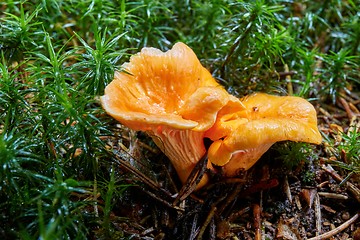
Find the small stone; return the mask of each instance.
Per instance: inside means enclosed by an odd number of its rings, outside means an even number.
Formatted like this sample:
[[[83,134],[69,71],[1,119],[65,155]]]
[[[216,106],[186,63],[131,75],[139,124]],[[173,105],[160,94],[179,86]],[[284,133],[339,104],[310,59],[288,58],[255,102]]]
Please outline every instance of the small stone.
[[[341,218],[346,221],[347,220],[351,219],[350,218],[350,216],[349,212],[344,212],[341,214]]]
[[[324,226],[330,226],[331,224],[331,223],[326,221],[326,222],[323,223]]]

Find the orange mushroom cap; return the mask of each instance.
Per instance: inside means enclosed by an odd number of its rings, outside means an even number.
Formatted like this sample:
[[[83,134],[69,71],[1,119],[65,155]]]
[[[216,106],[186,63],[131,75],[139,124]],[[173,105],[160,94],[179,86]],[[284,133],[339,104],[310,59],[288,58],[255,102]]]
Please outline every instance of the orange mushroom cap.
[[[134,55],[130,58],[130,62],[123,65],[124,72],[115,72],[114,80],[105,88],[105,95],[101,97],[101,101],[104,108],[110,115],[125,125],[135,130],[151,130],[154,126],[163,125],[170,126],[179,129],[205,130],[211,127],[215,121],[218,110],[227,103],[228,94],[212,77],[208,70],[203,67],[192,50],[183,43],[176,43],[171,50],[164,52],[154,48],[143,48],[140,53]]]
[[[237,111],[229,104],[220,111],[216,123],[205,135],[214,141],[209,149],[209,159],[212,163],[223,167],[225,174],[229,176],[235,175],[238,169],[248,170],[275,142],[288,140],[320,144],[322,140],[321,135],[317,127],[317,118],[315,109],[309,102],[302,98],[289,96],[283,97],[257,93],[244,98],[242,102],[246,109]]]
[[[101,97],[102,104],[107,113],[129,128],[149,132],[155,142],[169,158],[174,166],[181,180],[185,182],[194,166],[206,152],[203,141],[204,132],[214,125],[218,112],[231,98],[224,88],[214,80],[208,70],[203,67],[192,50],[183,43],[176,43],[171,50],[164,52],[154,48],[143,48],[141,52],[131,57],[130,62],[123,65],[124,72],[116,72],[113,80],[105,89],[105,95]]]

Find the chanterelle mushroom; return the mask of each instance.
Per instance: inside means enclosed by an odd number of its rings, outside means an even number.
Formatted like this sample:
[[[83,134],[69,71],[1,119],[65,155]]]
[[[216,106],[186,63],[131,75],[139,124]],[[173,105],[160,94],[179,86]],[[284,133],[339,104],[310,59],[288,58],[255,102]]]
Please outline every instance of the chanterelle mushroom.
[[[177,172],[181,181],[185,182],[191,171],[199,160],[206,152],[203,142],[204,132],[214,125],[218,111],[230,101],[235,105],[242,106],[240,101],[230,95],[213,79],[211,75],[201,64],[192,50],[183,43],[176,43],[171,50],[164,52],[154,48],[143,48],[141,52],[131,57],[130,62],[123,65],[125,72],[116,72],[113,81],[105,88],[105,95],[101,97],[102,104],[107,113],[129,128],[148,132],[154,141],[169,158]]]
[[[288,140],[320,144],[322,139],[317,127],[317,121],[316,112],[313,106],[303,98],[287,96],[285,97],[257,93],[244,98],[242,102],[246,109],[238,111],[230,103],[219,112],[217,120],[213,127],[205,135],[214,141],[210,147],[208,153],[209,159],[214,165],[223,166],[224,174],[228,176],[232,176],[236,175],[237,171],[242,169],[246,170],[250,168],[275,142]]]

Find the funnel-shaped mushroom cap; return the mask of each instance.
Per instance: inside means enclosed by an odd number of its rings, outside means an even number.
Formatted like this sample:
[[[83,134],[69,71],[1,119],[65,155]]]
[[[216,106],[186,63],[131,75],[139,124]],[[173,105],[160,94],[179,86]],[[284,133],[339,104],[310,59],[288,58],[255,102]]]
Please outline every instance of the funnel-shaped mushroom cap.
[[[164,52],[154,48],[143,48],[141,52],[131,57],[130,62],[123,65],[125,72],[116,72],[113,81],[105,88],[105,95],[101,97],[102,104],[107,113],[129,128],[136,130],[148,131],[156,143],[169,158],[177,171],[181,180],[185,181],[193,168],[206,151],[202,140],[205,131],[214,124],[218,111],[228,102],[231,97],[212,77],[210,73],[203,67],[192,50],[183,43],[176,43],[171,50]]]
[[[101,97],[102,104],[106,111],[113,117],[125,125],[135,130],[151,130],[154,126],[163,125],[170,126],[179,129],[190,129],[202,131],[211,127],[215,121],[218,110],[228,102],[228,93],[213,79],[211,75],[201,64],[192,50],[183,43],[176,43],[171,50],[164,52],[154,48],[143,48],[141,52],[131,57],[130,62],[123,65],[125,72],[115,72],[114,80],[105,88],[105,95]]]
[[[244,98],[242,102],[247,110],[234,111],[231,105],[224,107],[219,113],[218,118],[215,124],[205,135],[215,142],[209,147],[209,160],[214,164],[224,167],[225,174],[229,176],[235,175],[237,170],[241,169],[248,170],[275,142],[288,140],[320,144],[322,139],[317,127],[317,119],[316,112],[313,106],[304,99],[297,97],[283,97],[257,93]]]

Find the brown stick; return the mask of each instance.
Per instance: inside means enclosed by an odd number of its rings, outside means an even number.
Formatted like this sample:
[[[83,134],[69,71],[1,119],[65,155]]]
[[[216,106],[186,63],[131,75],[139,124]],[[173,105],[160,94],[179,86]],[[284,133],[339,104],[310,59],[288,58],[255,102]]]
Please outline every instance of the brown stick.
[[[254,222],[255,234],[255,240],[260,240],[262,239],[261,234],[261,208],[259,204],[254,204],[253,207]]]
[[[348,196],[341,194],[334,193],[324,192],[318,192],[319,196],[327,198],[342,200],[347,200],[348,198]]]
[[[345,110],[348,116],[349,120],[351,120],[352,119],[354,115],[347,101],[343,98],[339,98],[339,99]]]
[[[238,211],[231,214],[227,219],[228,222],[232,222],[242,215],[245,214],[245,213],[250,211],[250,207],[246,207]]]

